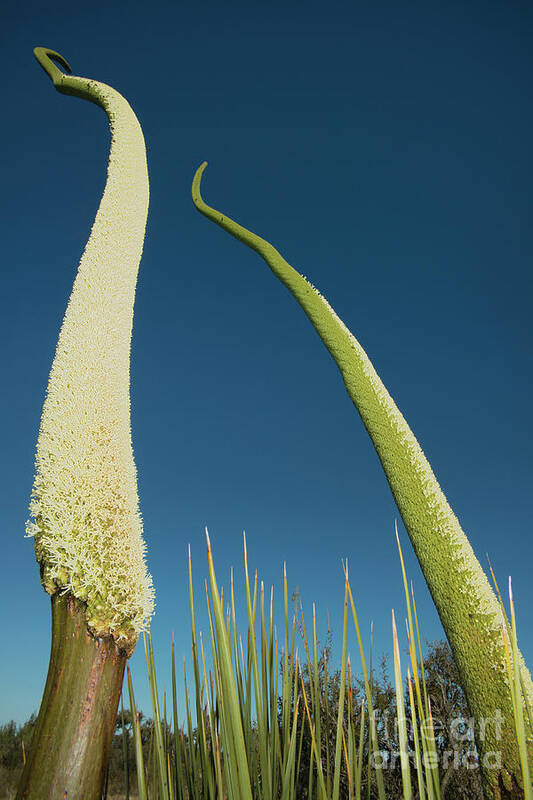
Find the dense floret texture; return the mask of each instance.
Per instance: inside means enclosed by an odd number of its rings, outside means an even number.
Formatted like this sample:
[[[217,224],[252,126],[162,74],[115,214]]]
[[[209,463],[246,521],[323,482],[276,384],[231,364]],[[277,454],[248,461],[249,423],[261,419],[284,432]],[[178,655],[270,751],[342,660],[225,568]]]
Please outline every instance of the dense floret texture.
[[[153,612],[153,587],[146,566],[130,427],[129,376],[130,344],[137,273],[143,245],[148,203],[148,181],[144,141],[140,126],[128,103],[112,88],[90,80],[90,86],[110,117],[112,139],[106,187],[78,272],[62,326],[45,399],[37,447],[35,476],[27,533],[33,535],[44,587],[49,594],[66,590],[87,603],[88,626],[95,635],[111,635],[127,650],[136,641],[139,631]]]

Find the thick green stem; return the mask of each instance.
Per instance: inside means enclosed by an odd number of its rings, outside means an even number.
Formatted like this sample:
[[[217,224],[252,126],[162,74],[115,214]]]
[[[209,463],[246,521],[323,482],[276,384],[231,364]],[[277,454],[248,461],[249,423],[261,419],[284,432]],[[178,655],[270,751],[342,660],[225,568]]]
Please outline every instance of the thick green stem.
[[[117,646],[111,636],[96,638],[88,632],[85,605],[70,594],[52,596],[52,641],[48,676],[27,762],[21,778],[17,800],[63,800],[68,797],[74,800],[100,800],[113,734],[127,656]]]
[[[357,409],[374,445],[409,535],[453,652],[475,721],[475,732],[487,797],[512,798],[521,796],[521,776],[519,754],[514,731],[513,709],[502,643],[500,606],[466,536],[448,503],[418,442],[375,370],[364,350],[324,298],[305,278],[292,268],[272,245],[206,204],[200,195],[200,183],[205,163],[198,169],[193,182],[193,201],[200,212],[262,256],[272,271],[296,298],[338,366],[348,393]],[[526,695],[531,704],[533,698],[533,685],[529,673],[519,653],[519,663]]]

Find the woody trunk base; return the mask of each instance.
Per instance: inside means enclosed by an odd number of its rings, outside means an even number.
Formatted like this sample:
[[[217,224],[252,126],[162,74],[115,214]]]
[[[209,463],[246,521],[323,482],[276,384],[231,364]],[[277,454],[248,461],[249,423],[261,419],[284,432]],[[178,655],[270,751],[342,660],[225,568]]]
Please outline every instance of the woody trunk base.
[[[60,800],[80,798],[87,800],[100,800],[115,724],[127,656],[117,646],[111,637],[95,638],[86,629],[85,604],[68,594],[52,596],[52,642],[48,676],[27,762],[20,783],[17,800]]]

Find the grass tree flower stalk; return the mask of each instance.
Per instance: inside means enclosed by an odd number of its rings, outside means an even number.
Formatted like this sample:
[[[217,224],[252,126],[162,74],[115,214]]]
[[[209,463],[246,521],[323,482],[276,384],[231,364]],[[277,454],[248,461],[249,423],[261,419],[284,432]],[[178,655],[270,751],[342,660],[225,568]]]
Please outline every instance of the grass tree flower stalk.
[[[349,395],[358,411],[375,447],[422,569],[458,666],[471,710],[476,720],[475,734],[484,776],[487,797],[522,797],[519,752],[514,733],[513,707],[502,642],[499,603],[420,446],[362,347],[321,294],[281,256],[272,245],[205,203],[200,194],[201,177],[207,164],[203,163],[195,175],[192,191],[194,204],[201,213],[257,252],[300,304],[339,368]],[[528,701],[533,702],[533,683],[521,656],[517,654]]]
[[[62,72],[58,64],[70,73],[70,66],[60,54],[40,46],[33,53],[59,92],[88,100],[103,108],[110,120],[111,144],[106,185],[86,248],[83,254],[62,325],[43,410],[36,454],[36,472],[27,531],[33,538],[43,586],[52,602],[52,642],[49,672],[29,756],[19,789],[19,798],[100,798],[126,662],[136,646],[138,635],[153,611],[153,586],[146,567],[130,428],[129,374],[130,348],[136,280],[144,241],[149,195],[145,145],[141,127],[128,102],[114,89],[102,83]]]

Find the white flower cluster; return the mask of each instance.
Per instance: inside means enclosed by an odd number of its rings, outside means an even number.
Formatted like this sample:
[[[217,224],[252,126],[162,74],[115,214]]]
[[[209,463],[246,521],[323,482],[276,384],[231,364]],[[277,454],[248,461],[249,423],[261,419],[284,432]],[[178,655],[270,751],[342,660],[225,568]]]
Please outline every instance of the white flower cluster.
[[[42,582],[47,592],[68,591],[87,604],[88,626],[95,635],[113,635],[118,644],[131,651],[140,631],[153,612],[154,595],[151,577],[147,572],[130,427],[129,382],[130,346],[136,279],[143,246],[148,206],[148,179],[144,139],[140,126],[126,99],[106,85],[82,79],[109,115],[112,137],[106,186],[87,246],[84,251],[60,333],[43,410],[36,457],[36,473],[26,534],[35,536],[36,556],[41,565]]]

